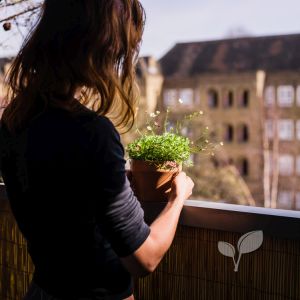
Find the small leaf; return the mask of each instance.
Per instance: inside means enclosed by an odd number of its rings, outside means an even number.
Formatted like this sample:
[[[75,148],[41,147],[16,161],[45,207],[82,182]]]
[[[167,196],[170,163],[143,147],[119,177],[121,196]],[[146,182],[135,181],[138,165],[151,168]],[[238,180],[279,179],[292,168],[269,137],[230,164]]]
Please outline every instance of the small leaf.
[[[229,243],[220,241],[219,243],[218,241],[218,248],[219,252],[225,256],[232,257],[234,258],[235,254],[235,250],[234,246]]]
[[[244,235],[239,239],[238,244],[238,248],[239,252],[243,254],[252,252],[256,250],[262,245],[263,241],[263,232],[261,231],[253,231]]]

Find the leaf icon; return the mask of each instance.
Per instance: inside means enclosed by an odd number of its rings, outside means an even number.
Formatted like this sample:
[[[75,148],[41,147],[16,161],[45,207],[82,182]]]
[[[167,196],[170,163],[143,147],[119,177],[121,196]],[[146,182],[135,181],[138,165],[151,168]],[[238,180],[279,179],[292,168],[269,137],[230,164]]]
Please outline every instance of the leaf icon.
[[[219,243],[218,241],[218,248],[219,252],[225,256],[231,257],[234,258],[235,254],[235,250],[234,246],[229,243],[220,241]]]
[[[263,232],[261,231],[253,231],[244,235],[239,239],[238,244],[238,251],[242,254],[248,253],[252,252],[256,250],[262,245],[263,241]]]

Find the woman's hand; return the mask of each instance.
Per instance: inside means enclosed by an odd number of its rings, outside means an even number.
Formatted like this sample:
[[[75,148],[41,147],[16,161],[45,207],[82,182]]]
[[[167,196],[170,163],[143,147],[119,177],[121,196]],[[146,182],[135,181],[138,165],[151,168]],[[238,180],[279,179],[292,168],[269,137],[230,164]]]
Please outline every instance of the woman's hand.
[[[174,179],[172,183],[171,190],[169,197],[170,202],[175,200],[176,199],[180,199],[178,200],[184,201],[189,198],[192,194],[193,186],[194,188],[194,183],[191,178],[187,176],[185,172],[180,172]]]
[[[122,263],[133,276],[143,277],[154,271],[173,241],[179,218],[185,200],[191,196],[194,185],[193,181],[184,172],[180,172],[173,180],[169,197],[169,201],[164,209],[151,225],[151,229],[150,234],[144,243],[133,254],[121,259]]]

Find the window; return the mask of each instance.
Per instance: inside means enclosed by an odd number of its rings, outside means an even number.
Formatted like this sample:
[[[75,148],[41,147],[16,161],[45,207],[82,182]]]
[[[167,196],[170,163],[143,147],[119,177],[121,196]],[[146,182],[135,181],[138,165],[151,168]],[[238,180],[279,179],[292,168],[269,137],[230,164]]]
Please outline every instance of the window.
[[[290,155],[280,155],[279,158],[279,174],[283,176],[288,176],[293,175],[294,171],[294,157]]]
[[[220,164],[218,160],[217,161],[216,157],[212,157],[210,158],[212,163],[215,168],[219,168]]]
[[[228,124],[226,124],[224,130],[225,130],[224,135],[224,140],[227,142],[232,142],[234,138],[234,129],[232,125]]]
[[[294,121],[289,119],[285,119],[283,120],[279,120],[278,125],[278,134],[280,139],[283,140],[292,140],[294,137]]]
[[[249,141],[249,130],[247,125],[243,124],[241,125],[239,125],[238,128],[237,132],[238,140],[239,143],[244,143]]]
[[[188,105],[187,106],[193,105],[193,100],[194,94],[193,89],[188,88],[186,89],[181,89],[179,92],[179,98],[180,100],[181,98],[183,106],[184,105]]]
[[[219,98],[218,100],[218,95],[217,91],[213,90],[209,90],[208,93],[208,106],[211,108],[217,108],[218,106]]]
[[[176,104],[178,100],[177,90],[175,89],[168,89],[164,91],[164,102],[165,106],[172,106]]]
[[[266,86],[265,93],[265,105],[268,106],[273,106],[275,102],[275,88],[272,86],[268,86],[267,88]]]
[[[297,156],[296,163],[296,174],[299,175],[300,175],[300,156]]]
[[[240,107],[245,107],[243,108],[249,107],[249,102],[250,94],[248,90],[244,90],[246,91],[243,91],[242,96],[240,102]]]
[[[217,134],[215,130],[212,130],[209,134],[211,141],[212,141],[216,142],[217,140]]]
[[[295,205],[296,207],[295,206],[296,210],[300,210],[300,192],[297,192],[296,195],[296,201]]]
[[[278,105],[281,107],[289,107],[293,106],[294,98],[294,90],[293,86],[287,85],[283,86],[279,86],[277,92],[278,101]]]
[[[229,91],[228,96],[228,107],[232,107],[234,104],[234,95],[232,91]]]
[[[298,140],[300,140],[300,120],[297,120],[296,125],[296,135]]]
[[[224,108],[226,108],[233,107],[234,103],[234,95],[232,91],[230,91],[226,93],[224,98],[223,103]]]
[[[293,195],[294,194],[290,191],[279,191],[278,196],[278,203],[277,208],[286,209],[292,209]]]
[[[274,135],[274,127],[273,120],[266,120],[265,123],[265,132],[266,136],[270,139],[272,139]]]
[[[239,160],[237,167],[241,176],[245,177],[249,175],[249,163],[247,159],[246,158],[242,158],[244,159]]]
[[[295,101],[297,101],[297,105],[300,106],[300,85],[298,85],[296,95],[297,100]]]

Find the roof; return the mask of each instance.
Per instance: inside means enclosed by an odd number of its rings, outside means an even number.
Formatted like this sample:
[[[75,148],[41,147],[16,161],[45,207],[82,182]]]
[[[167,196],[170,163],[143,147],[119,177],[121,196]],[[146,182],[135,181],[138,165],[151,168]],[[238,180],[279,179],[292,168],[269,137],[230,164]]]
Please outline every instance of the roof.
[[[287,70],[300,71],[300,34],[292,34],[288,35],[271,36],[257,37],[249,37],[199,42],[180,43],[176,44],[173,48],[160,59],[162,71],[165,77],[185,77],[197,75],[203,73],[220,73],[237,72],[254,71],[261,69],[268,71],[282,71]]]

